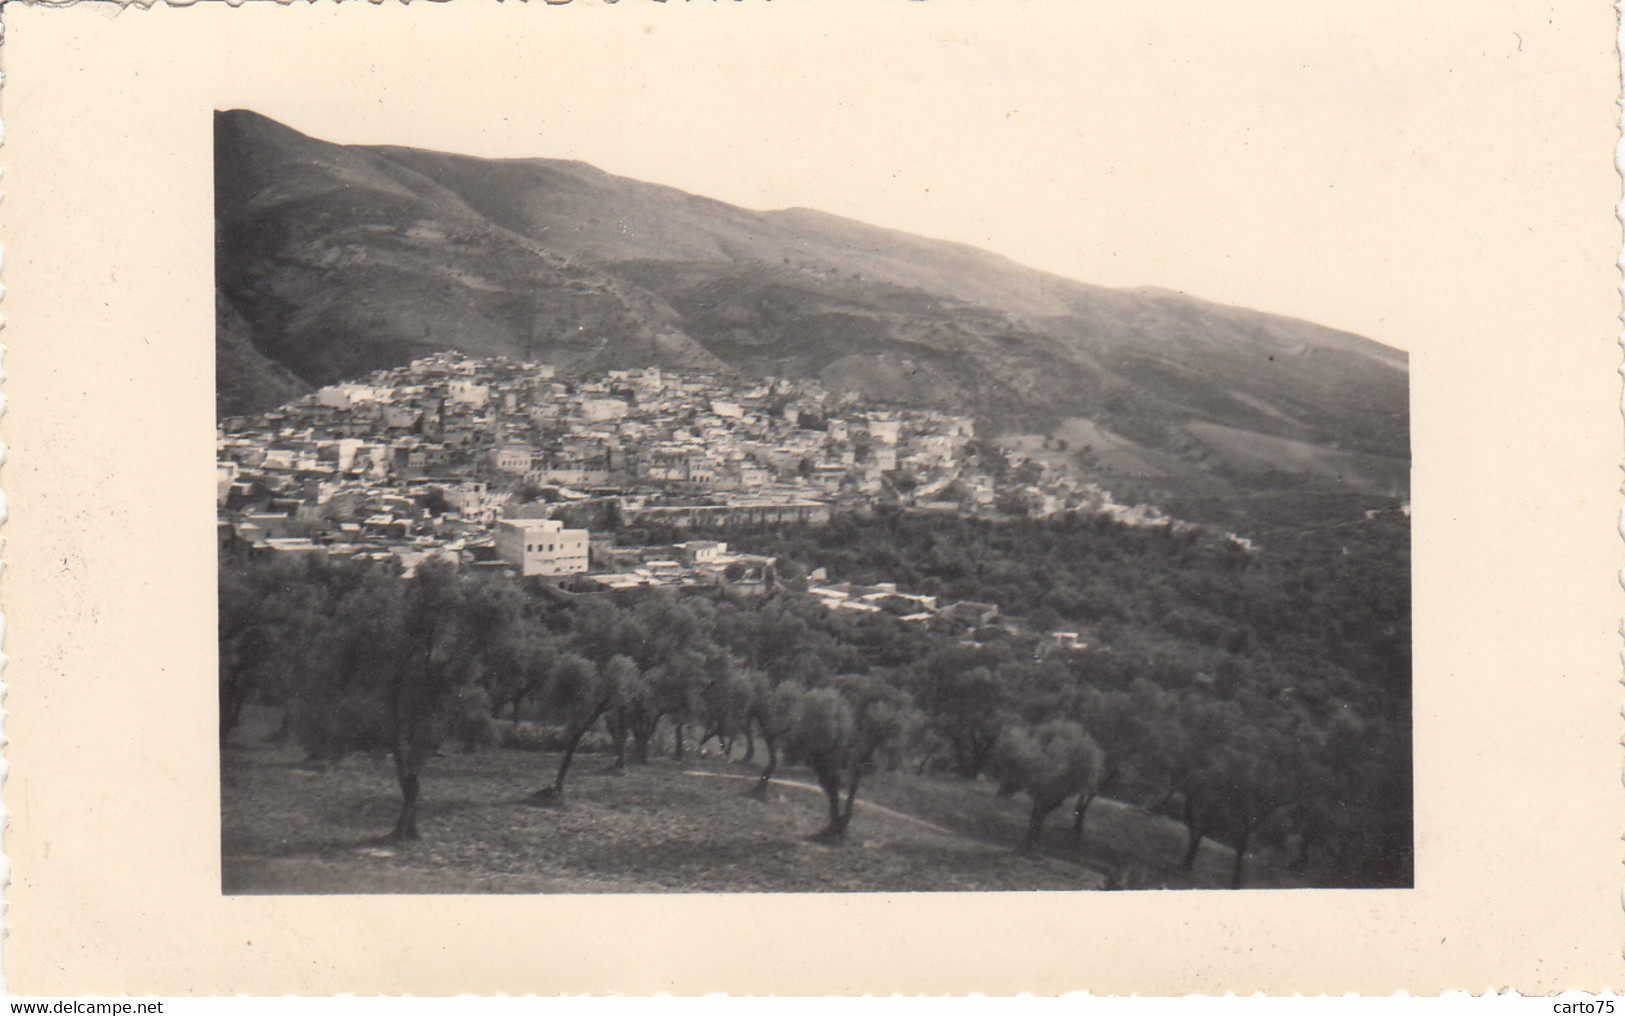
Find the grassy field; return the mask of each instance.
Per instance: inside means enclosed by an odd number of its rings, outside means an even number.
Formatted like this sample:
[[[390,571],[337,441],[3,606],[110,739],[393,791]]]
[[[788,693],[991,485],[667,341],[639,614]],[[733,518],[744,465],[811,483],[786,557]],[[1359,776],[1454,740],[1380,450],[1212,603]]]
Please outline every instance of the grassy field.
[[[426,771],[417,842],[384,843],[399,799],[388,759],[357,756],[325,771],[301,764],[299,751],[247,739],[222,755],[223,888],[227,893],[730,892],[1055,890],[1226,885],[1231,852],[1206,842],[1194,875],[1178,870],[1184,826],[1113,801],[1096,802],[1081,846],[1072,838],[1069,818],[1058,813],[1039,857],[1021,857],[1012,850],[1025,823],[1025,800],[1000,799],[988,784],[889,773],[866,782],[846,843],[826,846],[806,839],[823,824],[823,797],[793,768],[762,797],[749,794],[754,769],[719,759],[660,760],[612,774],[601,756],[579,757],[562,807],[524,804],[525,795],[550,781],[556,756],[500,749],[436,757]],[[1254,858],[1254,885],[1295,885],[1264,858]]]

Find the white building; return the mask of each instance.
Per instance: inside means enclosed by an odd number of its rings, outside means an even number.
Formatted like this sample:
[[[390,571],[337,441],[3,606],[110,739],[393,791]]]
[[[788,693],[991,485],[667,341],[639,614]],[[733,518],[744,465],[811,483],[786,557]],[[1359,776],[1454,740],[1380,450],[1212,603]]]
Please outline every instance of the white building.
[[[355,459],[357,455],[365,445],[363,441],[353,438],[342,438],[337,443],[337,466],[340,472],[350,471],[354,465]]]
[[[507,494],[500,492],[493,495],[485,481],[466,480],[455,485],[443,488],[446,500],[465,516],[500,506],[507,498]]]
[[[240,470],[237,462],[230,460],[217,461],[217,503],[223,504],[226,500],[232,486],[236,483]]]
[[[627,415],[630,407],[624,400],[607,398],[605,399],[584,399],[581,404],[581,416],[587,422],[599,422],[622,418]]]
[[[674,545],[681,551],[684,558],[694,564],[708,564],[717,562],[720,556],[727,552],[727,544],[722,541],[689,541]]]
[[[341,386],[327,386],[317,391],[315,398],[316,403],[321,406],[343,410],[349,409],[351,404],[350,393]]]
[[[448,384],[447,400],[454,405],[468,405],[476,407],[483,407],[487,403],[489,396],[489,386],[472,382],[453,381]]]
[[[362,403],[377,401],[378,392],[371,386],[354,383],[342,383],[324,387],[315,393],[316,405],[343,410]]]
[[[894,445],[898,443],[901,425],[899,420],[878,419],[872,417],[868,422],[868,430],[871,437],[875,442],[886,445]]]
[[[588,569],[588,552],[589,532],[584,529],[565,529],[561,521],[553,519],[508,519],[500,521],[496,529],[495,546],[498,556],[504,561],[517,567],[524,576],[555,576],[585,573]]]

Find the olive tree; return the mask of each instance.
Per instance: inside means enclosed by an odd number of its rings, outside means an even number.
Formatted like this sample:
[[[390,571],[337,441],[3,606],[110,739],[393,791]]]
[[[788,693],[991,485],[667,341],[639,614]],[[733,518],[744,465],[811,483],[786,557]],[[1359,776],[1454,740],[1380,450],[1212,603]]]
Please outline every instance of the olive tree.
[[[530,796],[532,803],[554,802],[563,799],[566,778],[575,754],[588,731],[614,706],[638,673],[637,665],[625,655],[613,655],[601,665],[575,653],[563,653],[555,659],[545,690],[547,711],[562,724],[565,732],[565,747],[553,783]]]
[[[846,675],[835,678],[829,685],[813,689],[800,697],[794,723],[785,740],[793,756],[812,770],[827,800],[828,822],[813,839],[828,841],[843,839],[850,824],[861,780],[906,743],[909,735],[919,724],[908,695],[884,680],[868,675]]]
[[[300,702],[299,736],[313,755],[332,761],[356,749],[387,751],[393,759],[403,802],[390,838],[409,841],[418,837],[416,821],[422,770],[456,719],[456,710],[472,700],[462,692],[479,668],[479,650],[494,639],[492,628],[506,615],[490,608],[485,589],[458,576],[454,567],[442,562],[426,562],[408,579],[389,568],[367,567],[332,605],[320,644],[314,647]]]
[[[1104,773],[1105,753],[1081,725],[1069,720],[1053,720],[1034,726],[1018,724],[1006,729],[991,754],[989,767],[1004,793],[1026,792],[1032,803],[1026,831],[1019,848],[1022,853],[1030,853],[1037,847],[1045,821],[1069,796],[1093,794]]]

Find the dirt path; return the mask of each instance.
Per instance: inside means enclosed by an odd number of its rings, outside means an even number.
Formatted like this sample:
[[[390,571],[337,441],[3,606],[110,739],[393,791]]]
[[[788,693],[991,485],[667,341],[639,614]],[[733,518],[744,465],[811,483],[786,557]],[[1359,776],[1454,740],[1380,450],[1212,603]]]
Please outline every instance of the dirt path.
[[[867,800],[860,800],[856,802],[859,807],[884,814],[890,817],[918,825],[944,835],[963,840],[982,841],[928,821]],[[690,770],[684,770],[681,775],[688,776],[738,780],[759,781],[760,777],[737,774],[719,773]],[[768,781],[773,785],[800,789],[823,795],[822,789],[814,785],[796,781],[775,778]]]
[[[860,799],[857,803],[859,807],[926,828],[932,831],[963,841],[996,846],[1006,845],[977,836],[945,827],[872,801]],[[1147,824],[1174,831],[1183,836],[1184,825],[1166,816],[1157,815],[1142,807],[1114,799],[1097,796],[1092,807],[1136,816]],[[690,770],[681,770],[681,776],[758,781],[758,776]],[[1234,853],[1231,848],[1204,837],[1202,843],[1203,851],[1217,851],[1227,868]],[[822,796],[823,790],[816,785],[774,777],[769,782],[776,786],[794,788],[812,792]],[[1079,863],[1074,860],[1043,853],[1042,859],[1064,863]]]

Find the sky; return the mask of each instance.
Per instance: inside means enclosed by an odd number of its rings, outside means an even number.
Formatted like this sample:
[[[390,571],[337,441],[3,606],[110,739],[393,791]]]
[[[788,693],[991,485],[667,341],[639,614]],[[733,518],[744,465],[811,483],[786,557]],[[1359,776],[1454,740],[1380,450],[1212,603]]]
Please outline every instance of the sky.
[[[1505,4],[1464,17],[1463,6],[1390,3],[1061,3],[1048,0],[716,3],[576,2],[565,5],[418,4],[409,9],[363,8],[375,27],[393,18],[400,30],[368,32],[352,10],[292,7],[259,12],[262,28],[223,39],[217,59],[239,69],[219,105],[248,107],[328,141],[399,144],[485,156],[578,158],[608,171],[759,209],[805,206],[927,236],[962,241],[1071,278],[1111,286],[1155,285],[1339,327],[1417,352],[1441,329],[1471,328],[1477,306],[1455,273],[1516,271],[1516,250],[1549,241],[1576,218],[1552,139],[1570,127],[1549,101],[1567,87],[1563,52],[1585,30],[1546,5]]]

